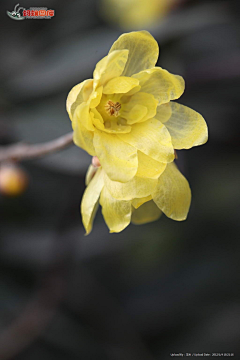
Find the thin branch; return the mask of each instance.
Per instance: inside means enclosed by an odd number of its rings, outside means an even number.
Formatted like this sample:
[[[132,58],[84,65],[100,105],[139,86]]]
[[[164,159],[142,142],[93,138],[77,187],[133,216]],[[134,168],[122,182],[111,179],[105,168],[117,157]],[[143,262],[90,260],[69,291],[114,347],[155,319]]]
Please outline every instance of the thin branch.
[[[24,143],[20,143],[12,145],[6,146],[0,146],[0,162],[10,161],[12,160],[17,161],[24,160],[41,157],[57,151],[62,149],[72,144],[73,142],[73,133],[71,132],[60,137],[56,139],[45,143],[32,145]]]

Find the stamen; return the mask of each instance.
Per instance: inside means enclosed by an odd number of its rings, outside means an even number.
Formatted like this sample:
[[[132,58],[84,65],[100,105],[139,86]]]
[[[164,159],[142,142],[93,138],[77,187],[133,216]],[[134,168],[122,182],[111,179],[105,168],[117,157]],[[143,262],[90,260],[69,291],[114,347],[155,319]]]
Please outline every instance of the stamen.
[[[118,102],[114,103],[113,101],[109,100],[105,106],[106,112],[111,116],[115,116],[116,118],[119,114],[119,112],[121,108],[121,104]]]

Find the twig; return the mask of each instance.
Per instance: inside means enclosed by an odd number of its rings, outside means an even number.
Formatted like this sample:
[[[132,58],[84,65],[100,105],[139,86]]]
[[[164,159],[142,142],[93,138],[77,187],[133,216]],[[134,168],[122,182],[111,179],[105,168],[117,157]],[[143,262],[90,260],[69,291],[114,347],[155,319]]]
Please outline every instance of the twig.
[[[20,143],[12,145],[6,146],[0,146],[0,162],[10,161],[12,160],[17,161],[24,160],[41,157],[57,151],[62,149],[68,146],[73,143],[73,133],[71,132],[60,137],[56,139],[45,143],[39,144],[29,145],[31,144]]]

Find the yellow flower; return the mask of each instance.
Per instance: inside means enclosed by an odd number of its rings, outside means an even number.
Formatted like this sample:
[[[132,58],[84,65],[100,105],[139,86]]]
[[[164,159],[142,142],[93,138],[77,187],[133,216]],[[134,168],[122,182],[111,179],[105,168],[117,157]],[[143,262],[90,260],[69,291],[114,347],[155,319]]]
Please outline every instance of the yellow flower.
[[[116,25],[117,24],[121,26],[122,28],[131,30],[132,29],[138,29],[144,27],[150,26],[154,24],[160,19],[166,15],[174,6],[178,4],[179,0],[120,0],[100,0],[100,9],[103,17],[108,21]]]
[[[126,228],[132,222],[135,224],[142,224],[156,220],[161,216],[162,212],[171,219],[180,221],[186,219],[190,205],[191,199],[191,193],[189,185],[184,176],[180,173],[173,161],[167,165],[163,173],[157,179],[144,178],[136,176],[129,182],[123,183],[112,181],[101,167],[97,169],[90,166],[87,178],[90,172],[96,172],[94,176],[90,181],[84,193],[81,206],[82,219],[87,234],[91,233],[93,221],[98,207],[99,201],[102,208],[102,213],[106,223],[111,232],[119,232]]]
[[[136,176],[155,178],[161,174],[167,163],[174,161],[174,149],[188,148],[202,144],[207,140],[207,126],[201,115],[186,107],[170,101],[180,97],[184,90],[184,81],[181,76],[174,75],[159,67],[155,67],[159,52],[158,45],[154,38],[146,31],[139,31],[121,35],[111,48],[108,55],[97,64],[92,79],[86,80],[74,87],[70,92],[67,99],[67,108],[74,132],[74,141],[76,145],[87,151],[90,155],[98,157],[104,170],[112,181],[127,182]]]
[[[90,167],[87,176],[88,185],[83,197],[81,208],[83,223],[88,234],[91,230],[93,221],[99,202],[102,207],[103,216],[111,232],[118,232],[123,230],[131,221],[138,224],[156,220],[163,212],[169,217],[175,220],[184,220],[188,214],[191,198],[191,192],[187,181],[180,173],[173,162],[175,157],[175,149],[187,149],[207,142],[208,132],[204,117],[190,108],[171,101],[180,97],[184,90],[184,81],[181,76],[174,75],[159,67],[154,66],[158,58],[158,44],[146,30],[124,34],[112,45],[108,55],[97,64],[92,79],[86,80],[74,87],[70,92],[67,99],[67,108],[74,132],[73,138],[76,145],[81,147],[91,155],[98,157],[98,169]]]

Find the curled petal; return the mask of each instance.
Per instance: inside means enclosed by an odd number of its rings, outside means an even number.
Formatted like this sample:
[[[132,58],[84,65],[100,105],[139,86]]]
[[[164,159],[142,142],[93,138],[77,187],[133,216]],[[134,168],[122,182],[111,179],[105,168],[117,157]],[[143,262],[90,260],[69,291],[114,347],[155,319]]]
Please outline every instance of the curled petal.
[[[136,176],[133,177],[130,181],[123,183],[115,181],[110,180],[106,173],[104,175],[104,181],[105,185],[113,197],[118,200],[132,200],[136,198],[142,198],[151,195],[158,182],[158,179],[143,178]]]
[[[103,178],[103,172],[101,168],[100,167],[90,182],[84,193],[81,204],[81,211],[83,224],[85,228],[87,234],[91,233],[93,221],[97,210],[99,197],[101,192],[104,185]]]
[[[158,180],[158,183],[155,189],[152,193],[153,200],[159,208],[161,210],[165,213],[165,215],[174,220],[181,221],[186,219],[189,209],[191,201],[191,191],[188,182],[184,176],[180,172],[174,163],[169,163],[165,170]]]
[[[117,233],[125,229],[129,225],[131,218],[131,214],[132,210],[131,205],[131,201],[117,200],[112,197],[106,186],[104,186],[100,197],[100,203],[102,207],[102,213],[104,218],[107,225],[110,230],[110,233],[117,232]]]
[[[134,124],[130,133],[126,134],[118,134],[117,136],[123,141],[135,147],[143,153],[160,162],[170,162],[174,160],[174,150],[171,141],[171,137],[166,127],[157,120],[156,119],[152,119],[141,123]]]
[[[159,67],[156,67],[151,69],[146,70],[134,75],[133,77],[138,79],[141,87],[141,91],[148,93],[153,95],[158,102],[159,105],[167,103],[171,100],[177,99],[182,95],[184,91],[185,85],[184,81],[182,77],[177,75],[174,75],[163,69]]]
[[[166,163],[159,162],[146,155],[140,151],[138,151],[138,169],[136,175],[136,176],[148,178],[152,178],[157,179],[162,173],[165,169],[166,167]]]
[[[99,86],[104,85],[110,80],[121,75],[125,67],[128,57],[128,53],[130,52],[126,49],[118,49],[115,51],[113,51],[97,63],[96,67],[93,74],[94,79],[97,81]]]
[[[160,121],[160,122],[164,124],[168,121],[172,114],[171,103],[169,102],[170,103],[163,104],[158,106],[157,108],[157,112],[155,116],[156,119]]]
[[[66,103],[66,108],[70,118],[72,121],[74,113],[77,107],[82,103],[87,101],[89,97],[93,90],[93,81],[92,79],[88,79],[79,84],[78,84],[72,88],[68,95]]]
[[[157,106],[157,102],[154,97],[150,94],[145,93],[141,92],[139,92],[135,94],[130,98],[130,100],[128,96],[124,96],[121,100],[123,104],[122,107],[121,112],[121,116],[126,119],[127,119],[128,124],[133,124],[139,122],[143,122],[154,117],[156,113]]]
[[[104,94],[115,94],[120,93],[124,94],[128,92],[137,86],[138,86],[139,82],[138,79],[133,79],[135,78],[122,76],[120,77],[116,77],[112,79],[104,86],[103,91]]]
[[[94,133],[94,138],[93,142],[95,150],[101,164],[105,171],[108,175],[111,180],[117,181],[124,182],[128,181],[133,178],[137,171],[138,163],[137,150],[132,146],[121,141],[116,135],[103,132],[96,129]]]
[[[113,51],[126,49],[130,51],[129,52],[128,59],[122,74],[124,76],[131,76],[143,70],[151,68],[156,64],[158,58],[159,52],[158,45],[156,41],[149,32],[145,31],[137,31],[123,34],[115,41],[111,48],[109,53],[111,54]]]
[[[133,208],[132,216],[131,218],[131,222],[136,225],[139,225],[155,221],[159,219],[162,214],[162,212],[152,200],[151,200],[147,202],[146,202],[138,208],[136,209]]]
[[[143,204],[148,201],[152,200],[152,196],[150,195],[142,198],[136,198],[132,200],[132,206],[136,209],[137,209]]]
[[[165,122],[165,126],[166,126],[170,134],[172,139],[172,143],[175,149],[188,149],[194,146],[202,145],[207,142],[208,136],[208,129],[206,123],[204,119],[200,114],[193,110],[187,107],[174,102],[170,102],[171,111],[172,113],[169,119]]]
[[[95,129],[93,125],[91,117],[89,111],[90,109],[88,104],[84,102],[77,107],[74,113],[72,124],[74,130],[74,132],[77,125],[78,124],[85,127],[86,129],[90,131],[94,131]]]

